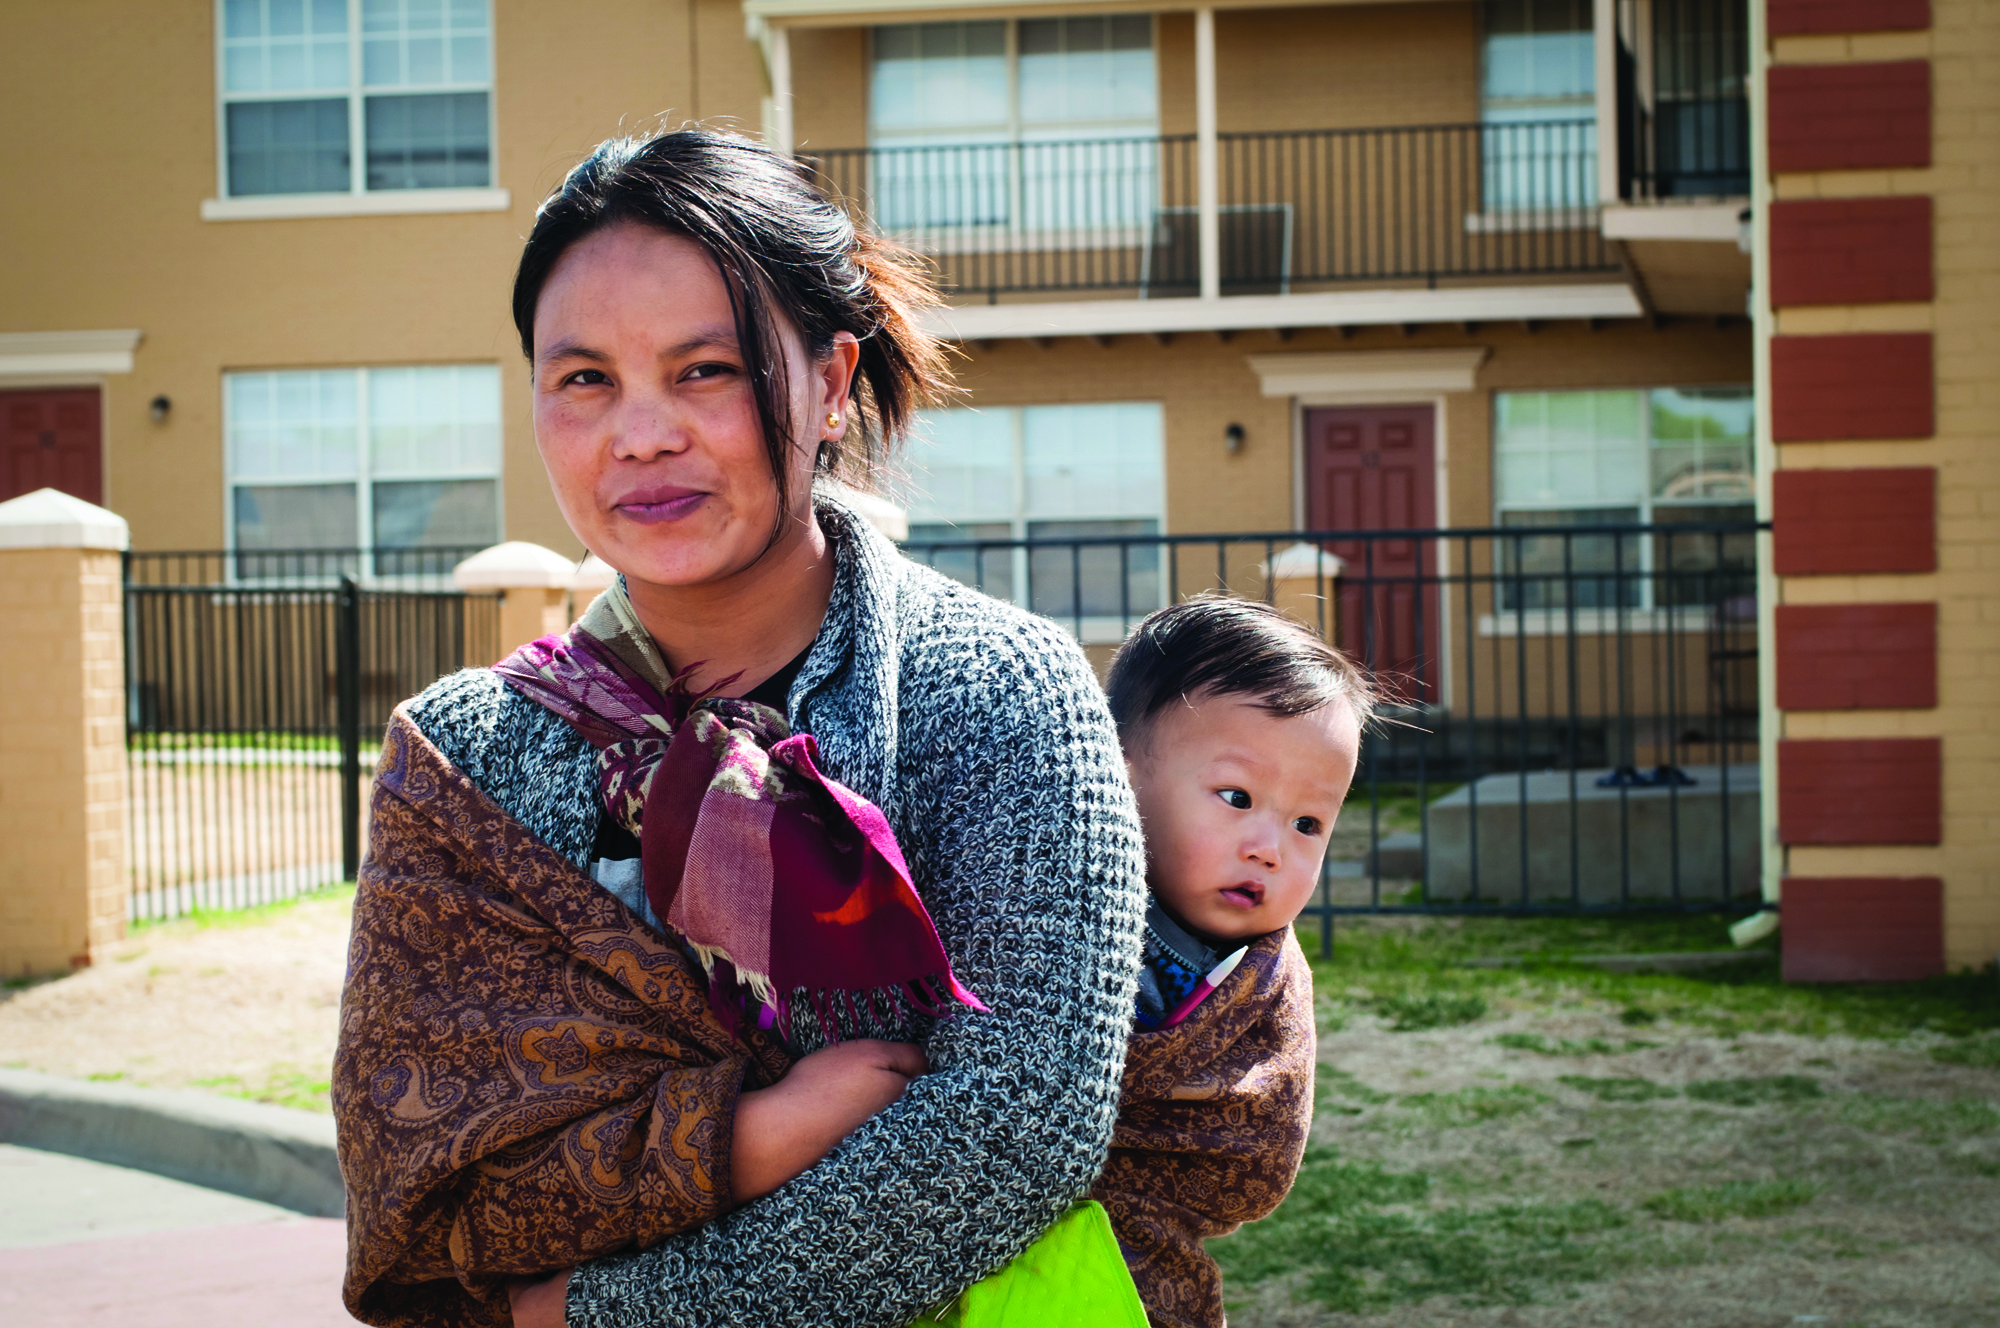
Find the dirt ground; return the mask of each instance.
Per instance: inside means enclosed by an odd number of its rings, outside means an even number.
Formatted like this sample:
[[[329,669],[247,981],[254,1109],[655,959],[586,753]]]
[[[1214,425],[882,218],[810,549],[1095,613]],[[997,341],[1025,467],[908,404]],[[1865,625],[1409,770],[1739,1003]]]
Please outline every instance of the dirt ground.
[[[1739,979],[1726,1021],[1700,1015],[1704,987],[1681,979],[1528,978],[1395,961],[1378,969],[1318,966],[1321,1069],[1314,1140],[1298,1189],[1276,1216],[1212,1246],[1227,1270],[1235,1328],[1701,1328],[1824,1323],[1835,1328],[1991,1328],[2000,1318],[2000,1038],[1770,1031]],[[70,977],[0,993],[0,1063],[76,1077],[215,1091],[324,1111],[351,897],[330,895],[246,914],[139,929],[104,964]],[[1967,1064],[1942,1063],[1933,1053],[1949,1045],[1975,1048]],[[1773,1003],[1799,1009],[1796,989],[1774,988]]]
[[[197,1087],[325,1111],[351,905],[351,891],[214,920],[187,920],[139,928],[113,949],[109,960],[71,976],[24,988],[0,990],[0,1064],[68,1076],[164,1087]]]

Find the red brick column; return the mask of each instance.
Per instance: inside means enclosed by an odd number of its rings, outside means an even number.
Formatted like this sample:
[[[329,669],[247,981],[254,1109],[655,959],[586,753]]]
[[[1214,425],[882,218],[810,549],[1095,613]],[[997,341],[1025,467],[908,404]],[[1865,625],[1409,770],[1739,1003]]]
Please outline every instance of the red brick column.
[[[1826,191],[1932,162],[1932,72],[1929,60],[1826,61],[1824,50],[1777,43],[1767,79],[1767,162],[1779,185],[1813,172],[1815,197],[1782,196],[1768,208],[1766,294],[1773,312],[1766,385],[1777,468],[1773,476],[1773,564],[1780,600],[1775,612],[1778,840],[1789,861],[1781,896],[1784,975],[1792,981],[1900,980],[1935,974],[1944,968],[1943,884],[1922,872],[1883,873],[1884,856],[1938,845],[1943,836],[1943,738],[1923,717],[1938,705],[1938,605],[1911,595],[1912,580],[1937,570],[1937,470],[1929,465],[1884,463],[1889,449],[1930,439],[1937,429],[1937,352],[1928,322],[1907,311],[1935,298],[1933,201],[1928,195],[1826,196]],[[1931,22],[1929,0],[1766,0],[1767,32],[1774,38],[1921,30]],[[1813,55],[1809,63],[1785,63],[1786,48]]]

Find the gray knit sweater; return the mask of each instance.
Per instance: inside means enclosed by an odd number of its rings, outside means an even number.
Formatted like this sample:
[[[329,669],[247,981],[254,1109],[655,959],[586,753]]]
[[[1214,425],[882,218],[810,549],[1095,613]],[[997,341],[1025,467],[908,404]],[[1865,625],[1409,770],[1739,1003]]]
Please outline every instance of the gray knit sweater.
[[[650,1250],[587,1263],[570,1280],[566,1319],[575,1328],[669,1325],[902,1325],[1014,1257],[1096,1179],[1115,1121],[1144,907],[1142,839],[1113,725],[1082,653],[1061,629],[910,562],[848,509],[822,500],[818,514],[837,550],[836,583],[826,619],[788,696],[792,726],[816,734],[827,771],[881,806],[898,836],[957,974],[990,1008],[930,1024],[853,1031],[923,1042],[932,1070],[813,1169],[771,1195]],[[411,704],[414,722],[477,785],[552,847],[584,865],[600,814],[592,749],[561,720],[478,669],[442,680]]]

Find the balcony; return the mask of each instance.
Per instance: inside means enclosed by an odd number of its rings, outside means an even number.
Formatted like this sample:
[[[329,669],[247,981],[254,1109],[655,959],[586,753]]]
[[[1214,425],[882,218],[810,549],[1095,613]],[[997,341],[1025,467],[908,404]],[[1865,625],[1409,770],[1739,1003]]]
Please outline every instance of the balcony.
[[[1213,203],[1205,208],[1197,135],[835,149],[804,157],[819,184],[864,222],[933,258],[960,327],[981,322],[963,306],[1118,299],[1152,304],[1132,331],[1175,322],[1167,301],[1254,302],[1258,318],[1284,319],[1271,300],[1304,301],[1365,288],[1426,291],[1578,282],[1619,272],[1615,248],[1602,237],[1595,202],[1596,130],[1589,119],[1517,124],[1469,124],[1217,134]],[[1212,215],[1212,259],[1204,263],[1204,223]]]

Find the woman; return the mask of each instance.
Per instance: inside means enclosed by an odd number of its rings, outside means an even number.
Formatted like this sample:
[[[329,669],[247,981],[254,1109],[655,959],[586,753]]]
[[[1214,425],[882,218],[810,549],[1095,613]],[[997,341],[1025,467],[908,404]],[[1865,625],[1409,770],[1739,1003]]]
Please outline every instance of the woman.
[[[533,373],[536,439],[562,512],[585,546],[623,574],[624,596],[663,668],[693,693],[766,700],[816,742],[820,770],[882,810],[968,1003],[935,1020],[909,1008],[846,1007],[829,1031],[810,1019],[779,1026],[783,1048],[723,1044],[647,1102],[658,1119],[601,1154],[613,1177],[645,1147],[667,1172],[730,1177],[694,1229],[511,1290],[517,1324],[906,1324],[1019,1253],[1092,1183],[1115,1120],[1142,910],[1142,845],[1115,734],[1083,655],[1060,630],[911,563],[813,480],[866,482],[923,397],[943,386],[940,349],[914,323],[930,292],[894,248],[862,235],[779,155],[735,137],[690,130],[602,144],[542,207],[518,269],[513,314]],[[576,727],[489,669],[443,679],[406,707],[385,754],[345,1001],[335,1097],[350,1188],[350,1307],[361,1284],[529,1271],[518,1254],[481,1260],[524,1203],[507,1167],[537,1146],[518,1126],[471,1171],[464,1167],[517,1083],[543,1084],[554,1052],[511,1080],[486,1082],[385,1053],[408,1031],[478,1047],[491,1011],[451,995],[490,976],[493,962],[424,967],[451,944],[447,882],[481,843],[519,872],[628,881],[638,840],[605,814],[597,751]],[[482,915],[522,929],[506,967],[592,953],[582,922],[538,933],[534,892],[495,890]],[[382,1221],[431,1230],[429,1261],[355,1268]],[[803,1118],[832,1102],[858,1126],[815,1139]],[[505,1238],[559,1252],[571,1234],[550,1222]],[[632,994],[606,981],[631,957],[591,970],[605,1009]],[[449,1322],[449,1298],[378,1318]],[[453,776],[477,790],[426,821]],[[405,766],[429,745],[443,761],[421,780]],[[588,1055],[628,1035],[607,1015]],[[385,1182],[437,1157],[423,1185]],[[415,982],[442,992],[399,1006]],[[727,1138],[727,1165],[701,1148]]]

